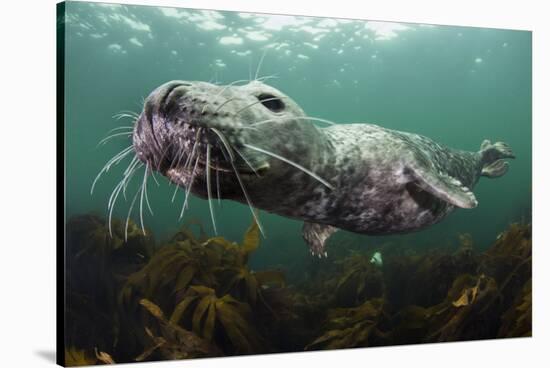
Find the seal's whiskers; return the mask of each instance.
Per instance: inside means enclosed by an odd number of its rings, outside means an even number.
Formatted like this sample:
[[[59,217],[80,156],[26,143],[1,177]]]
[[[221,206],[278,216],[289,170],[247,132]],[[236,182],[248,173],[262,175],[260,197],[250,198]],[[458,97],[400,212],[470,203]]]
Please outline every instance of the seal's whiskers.
[[[137,170],[143,166],[143,165],[135,154],[122,174],[122,178],[113,189],[109,197],[107,208],[108,212],[108,222],[109,232],[112,237],[112,215],[117,200],[121,192],[126,199],[126,190],[129,183]],[[106,163],[95,178],[92,184],[90,194],[92,194],[98,181],[104,173],[108,171],[113,165],[117,165],[135,150],[132,144],[116,154]],[[132,200],[126,221],[125,234],[125,240],[127,240],[129,217],[136,202],[138,193],[141,191],[140,211],[140,217],[142,221],[142,228],[145,234],[143,223],[142,206],[144,196],[151,213],[152,211],[147,197],[146,184],[146,179],[148,175],[149,164],[147,164],[144,175],[144,179],[141,188],[137,191]],[[109,131],[107,136],[100,141],[97,146],[103,145],[113,138],[120,137],[128,137],[132,136],[134,127],[133,125],[115,127]],[[132,111],[122,111],[112,117],[118,120],[125,118],[131,119],[135,125],[140,115]]]
[[[267,150],[245,143],[244,146],[251,149],[265,154],[285,162],[293,166],[308,175],[315,179],[330,189],[334,189],[334,187],[325,180],[320,177],[316,174],[297,163],[293,161],[282,156]]]
[[[228,99],[218,106],[216,110],[215,109],[214,114],[220,111],[221,108],[230,102],[234,101],[240,98],[238,97],[233,97]]]
[[[146,235],[146,232],[144,227],[143,214],[143,202],[145,197],[149,209],[152,213],[147,197],[146,187],[147,185],[147,180],[149,169],[149,163],[147,163],[145,169],[142,183],[140,187],[136,192],[132,200],[127,216],[125,226],[125,241],[129,240],[128,239],[128,232],[129,220],[134,206],[137,199],[138,194],[140,194],[140,206],[139,208],[140,222],[143,234]],[[134,173],[136,169],[133,169],[130,175]],[[142,163],[139,167],[143,166]],[[114,208],[114,202],[113,205]]]
[[[255,173],[256,176],[260,177],[260,176],[256,170],[251,164],[243,153],[241,152],[233,145],[232,147],[243,160],[251,170]]]
[[[139,159],[136,154],[130,162],[130,163],[123,173],[123,175],[125,175],[132,171],[134,164],[137,165],[139,163]]]
[[[219,112],[224,106],[233,101],[240,99],[240,97],[233,97],[228,99],[218,106],[214,112],[215,113]],[[221,95],[230,87],[238,83],[243,82],[247,82],[247,80],[238,80],[236,81],[231,83],[225,86],[224,87],[220,92],[215,95],[215,97],[217,97]],[[275,78],[279,78],[275,75],[269,75],[271,76],[267,76],[255,79],[257,81],[261,81]],[[207,105],[205,105],[202,110],[202,112],[204,112]],[[243,109],[243,110],[249,107],[254,105],[250,105]],[[267,101],[267,98],[266,100],[263,101]]]
[[[221,192],[220,185],[219,174],[219,170],[216,170],[216,177],[217,195],[218,205],[221,205]]]
[[[147,187],[145,187],[145,200],[149,211],[152,216],[154,216],[154,214],[151,206],[149,200],[148,196]]]
[[[160,184],[158,180],[156,178],[154,171],[151,170],[151,175],[153,178],[153,179],[157,185],[157,187],[161,185]]]
[[[143,203],[144,199],[146,196],[146,190],[147,180],[149,168],[149,164],[147,164],[144,171],[143,180],[141,187],[140,202],[140,206],[139,210],[140,216],[140,222],[143,234],[146,235],[143,218]],[[150,209],[152,213],[152,211],[147,200],[147,204],[149,207],[149,211]]]
[[[235,166],[233,161],[230,161],[232,167],[246,200],[253,217],[258,225],[258,227],[263,237],[266,238],[263,228],[260,221],[256,214],[252,201],[251,201],[247,192],[244,184]]]
[[[183,156],[185,152],[181,138],[178,137],[179,147],[179,153],[176,154],[176,160],[173,160],[170,166],[170,169],[179,166],[180,163]]]
[[[171,202],[173,203],[175,199],[177,192],[179,188],[179,186],[177,185],[175,185],[175,189],[173,194],[172,197]]]
[[[136,161],[140,163],[136,165],[134,164],[129,164],[134,166],[129,172],[127,169],[122,180],[119,182],[111,194],[108,205],[108,209],[109,215],[108,213],[109,232],[112,237],[112,214],[118,197],[120,193],[126,186],[136,169],[139,169],[144,164],[138,161]]]
[[[131,131],[129,132],[121,132],[113,134],[110,135],[102,139],[96,146],[97,147],[98,147],[105,144],[110,140],[119,136],[124,136],[128,137],[132,135],[134,133]]]
[[[137,120],[139,117],[140,116],[136,113],[131,111],[121,111],[120,113],[113,115],[113,119],[114,118],[117,120],[119,120],[123,118],[128,118],[133,120]]]
[[[131,160],[135,162],[132,164],[131,162],[131,167],[129,164],[129,167],[125,170],[124,175],[128,174],[128,180],[127,178],[126,183],[123,187],[123,195],[126,200],[126,188],[132,177],[135,173],[140,162],[137,157],[136,155],[133,160]]]
[[[251,124],[251,128],[252,127],[270,122],[282,120],[294,120],[307,121],[305,120],[322,122],[331,125],[335,125],[337,124],[333,122],[328,120],[314,117],[288,117],[284,116],[282,117],[274,118],[261,121]],[[246,127],[243,129],[247,129],[250,127]]]
[[[132,115],[124,113],[119,113],[121,114],[117,114],[113,115],[113,118],[117,120],[122,120],[120,119],[126,118],[130,119],[135,122],[138,118],[137,116]]]
[[[207,192],[209,208],[213,227],[215,235],[217,235],[217,231],[212,202],[211,183],[210,162],[211,148],[210,144],[207,144],[206,155],[206,174]]]
[[[200,136],[201,129],[199,128],[197,131],[194,144],[192,150],[191,154],[189,155],[188,156],[183,166],[183,167],[187,169],[192,161],[194,157],[197,147]],[[172,197],[172,202],[174,202],[179,187],[177,184]],[[180,161],[185,151],[182,147],[181,149],[181,155],[176,166],[176,167],[179,166]],[[180,146],[183,147],[181,144],[181,139],[180,142]]]
[[[157,169],[160,169],[160,165],[161,165],[166,155],[174,143],[174,141],[171,141],[166,147],[163,152],[158,161]]]
[[[253,217],[258,225],[260,231],[264,238],[266,238],[262,225],[254,210],[254,207],[243,182],[235,166],[234,161],[234,157],[231,146],[224,136],[221,132],[214,128],[210,128],[219,138],[222,143],[222,148],[224,148],[227,152],[230,157],[229,161],[243,193]]]
[[[229,88],[239,83],[245,83],[250,81],[251,80],[242,79],[241,80],[237,80],[230,83],[224,86],[219,92],[214,95],[214,100],[220,96]],[[213,112],[215,113],[219,111],[223,105],[233,100],[234,99],[229,99],[225,101]],[[206,108],[209,104],[208,102],[207,104],[203,106],[203,108],[201,112],[202,115],[206,109]]]
[[[270,75],[269,75],[255,79],[257,81],[262,81],[262,82],[267,80],[274,79],[278,79],[279,77],[278,75],[274,74]]]
[[[139,114],[137,112],[130,110],[120,110],[119,115],[122,114],[126,114],[131,115],[137,117],[139,117]],[[145,103],[144,99],[142,105],[144,105],[144,101]],[[140,107],[141,109],[141,106]]]
[[[135,156],[130,162],[125,172],[122,176],[123,176],[123,179],[121,179],[111,194],[109,198],[108,204],[107,207],[110,208],[112,199],[113,198],[113,194],[118,187],[120,186],[122,190],[122,186],[124,182],[126,175],[126,173],[130,167],[134,167],[132,166],[139,164]]]
[[[214,98],[216,98],[220,96],[230,87],[239,83],[249,82],[249,80],[243,79],[241,80],[237,80],[226,85],[218,93],[214,95]]]
[[[191,154],[188,157],[185,164],[184,163],[184,168],[189,168],[193,159],[195,155],[198,144],[200,137],[201,132],[201,128],[200,127],[197,131],[194,144],[192,150]]]
[[[254,78],[255,82],[256,81],[258,80],[258,76],[262,65],[265,57],[267,53],[268,49],[269,48],[265,48],[263,52],[257,67],[256,72]]]
[[[125,241],[129,240],[128,239],[128,229],[130,216],[134,205],[137,199],[138,193],[139,195],[139,189],[135,194],[133,198],[127,215],[125,225]],[[109,221],[110,223],[110,220]]]
[[[92,184],[90,194],[93,194],[94,189],[97,182],[102,175],[104,173],[108,171],[113,164],[115,165],[121,162],[121,160],[131,153],[133,149],[133,145],[129,145],[131,146],[127,147],[118,153],[109,160],[103,167],[95,178]]]
[[[171,169],[174,167],[178,167],[185,152],[181,143],[181,139],[177,138],[180,142],[180,151],[178,161],[174,160],[170,166],[170,170]],[[172,197],[171,202],[173,203],[175,199],[179,186],[177,185],[175,185],[175,189],[173,194]],[[168,183],[171,184],[171,182]],[[176,163],[175,165],[173,164]]]
[[[232,147],[225,137],[218,129],[214,128],[210,128],[210,130],[214,132],[218,137],[222,143],[229,157],[229,161],[232,162],[235,160],[232,150],[233,151]]]
[[[107,134],[109,134],[116,131],[123,130],[133,131],[134,127],[132,126],[121,126],[112,129],[107,132]]]
[[[195,175],[196,170],[199,162],[199,158],[198,156],[195,162],[191,176],[189,185],[186,189],[185,195],[185,199],[181,210],[179,219],[181,219],[188,204],[188,201],[192,186],[194,181]]]

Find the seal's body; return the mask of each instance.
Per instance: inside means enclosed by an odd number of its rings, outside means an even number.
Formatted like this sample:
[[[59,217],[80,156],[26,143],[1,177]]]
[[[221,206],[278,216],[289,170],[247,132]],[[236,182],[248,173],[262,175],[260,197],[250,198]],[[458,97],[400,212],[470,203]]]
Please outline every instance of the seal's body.
[[[307,117],[299,106],[286,95],[272,87],[256,81],[243,86],[217,86],[202,82],[173,81],[159,87],[148,98],[133,133],[134,147],[139,159],[177,184],[204,198],[217,197],[239,201],[270,212],[305,221],[303,235],[314,254],[325,254],[324,241],[339,228],[363,234],[393,234],[418,230],[438,222],[456,207],[473,208],[478,204],[472,191],[480,176],[497,177],[504,174],[509,166],[504,158],[514,158],[507,144],[484,141],[479,152],[465,152],[444,147],[423,136],[386,129],[372,124],[341,124],[320,128],[311,123],[317,119]]]

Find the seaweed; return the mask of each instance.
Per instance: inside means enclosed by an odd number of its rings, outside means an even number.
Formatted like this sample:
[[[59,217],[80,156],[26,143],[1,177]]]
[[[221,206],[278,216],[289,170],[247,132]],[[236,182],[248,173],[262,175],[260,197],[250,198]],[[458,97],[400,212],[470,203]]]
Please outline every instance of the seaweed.
[[[477,252],[471,234],[458,234],[454,251],[446,243],[436,250],[426,251],[391,248],[392,244],[376,247],[385,260],[376,264],[371,262],[374,249],[364,252],[349,244],[328,259],[312,259],[302,277],[289,284],[284,269],[252,270],[248,261],[260,244],[259,230],[255,221],[249,226],[240,244],[221,237],[208,237],[198,221],[186,223],[167,241],[157,247],[151,234],[146,236],[131,220],[127,225],[115,219],[110,227],[97,215],[71,217],[67,224],[67,314],[66,365],[82,365],[192,358],[273,352],[328,349],[524,336],[531,336],[532,291],[531,284],[531,225],[523,223],[511,224],[485,252]]]
[[[201,338],[192,332],[184,329],[171,321],[173,316],[168,321],[159,306],[146,299],[141,299],[140,304],[157,322],[155,326],[144,327],[146,334],[151,340],[150,344],[145,346],[145,350],[140,355],[135,358],[135,361],[143,361],[157,354],[157,359],[168,360],[179,359],[196,358],[210,356],[217,356],[222,353],[207,340]],[[158,331],[157,335],[152,331]]]
[[[528,337],[532,335],[532,283],[530,278],[522,288],[522,292],[516,298],[510,307],[502,316],[502,324],[498,332],[498,337],[513,337],[517,336],[522,337]]]
[[[261,351],[265,348],[254,318],[267,310],[273,313],[263,295],[264,288],[285,286],[284,274],[276,270],[252,271],[247,265],[249,257],[259,246],[259,229],[255,221],[245,233],[241,244],[229,241],[222,237],[198,238],[187,228],[183,228],[172,238],[170,243],[159,248],[147,265],[130,276],[120,292],[119,301],[124,310],[134,317],[128,320],[128,324],[138,329],[142,318],[139,312],[139,301],[144,299],[149,300],[171,314],[170,323],[186,328],[210,342],[228,355]],[[151,337],[142,332],[138,339],[143,342]]]
[[[361,304],[361,301],[377,297],[381,297],[384,293],[384,287],[382,277],[382,273],[379,268],[371,262],[371,257],[360,253],[354,252],[351,256],[347,257],[342,260],[337,262],[341,267],[343,271],[336,284],[335,297],[335,303],[340,306],[352,306]]]
[[[423,255],[391,256],[384,266],[383,290],[388,290],[387,294],[383,293],[381,297],[365,297],[364,302],[358,307],[329,309],[322,328],[314,339],[305,349],[324,349],[366,346],[471,340],[500,337],[531,336],[531,236],[530,225],[511,224],[507,231],[499,236],[494,245],[482,254],[474,254],[472,237],[467,234],[459,235],[459,249],[451,255],[433,251]],[[352,255],[340,262],[346,266],[346,271],[339,276],[339,287],[356,275],[360,280],[367,280],[369,276],[364,256]]]
[[[154,244],[151,236],[144,236],[133,222],[128,222],[128,237],[124,237],[124,227],[120,221],[115,220],[110,228],[102,219],[94,215],[71,217],[67,224],[66,247],[66,304],[67,316],[66,345],[89,351],[97,348],[103,351],[112,351],[115,347],[120,326],[117,310],[117,292],[129,274],[142,267],[151,254]],[[80,331],[86,331],[85,335]]]
[[[163,308],[174,307],[177,301],[186,291],[189,286],[196,285],[201,285],[213,288],[219,288],[225,293],[239,288],[241,280],[246,284],[246,297],[255,299],[258,293],[256,279],[252,277],[247,267],[248,256],[259,246],[258,226],[254,223],[245,234],[242,245],[231,242],[221,237],[210,238],[203,241],[197,238],[187,228],[182,228],[169,244],[163,246],[157,251],[148,264],[139,271],[130,276],[121,294],[121,303],[131,303],[131,297],[138,292],[140,297],[156,300]],[[234,276],[229,284],[225,281],[228,272]]]
[[[384,300],[381,298],[375,298],[364,303],[358,307],[350,308],[340,308],[329,310],[327,320],[325,324],[325,332],[319,337],[305,347],[306,350],[365,347],[385,341],[387,333],[379,328],[381,321],[385,316],[384,309]]]
[[[252,353],[261,349],[260,338],[256,331],[252,322],[250,305],[238,301],[228,294],[218,297],[213,289],[202,286],[191,286],[187,294],[176,307],[170,319],[171,324],[179,324],[182,319],[186,320],[185,325],[191,327],[193,332],[210,342],[215,340],[227,350],[239,353]],[[220,341],[228,341],[229,344],[220,344]]]
[[[98,362],[97,358],[84,350],[78,349],[73,347],[65,348],[65,365],[70,367],[75,366],[81,366],[94,365]]]
[[[499,285],[500,294],[504,300],[513,300],[515,296],[527,281],[531,278],[532,260],[532,248],[531,225],[525,224],[514,223],[509,226],[507,231],[498,235],[496,241],[492,247],[487,250],[483,256],[481,268],[482,272],[492,275]]]
[[[446,296],[456,277],[462,274],[475,274],[479,266],[479,260],[473,252],[467,249],[461,241],[459,249],[453,253],[444,253],[438,249],[430,251],[423,255],[387,257],[384,267],[384,279],[388,296],[394,307],[400,309],[412,304],[426,307],[434,305],[442,301]]]
[[[426,338],[426,342],[458,341],[488,338],[494,334],[494,330],[497,319],[487,307],[491,302],[492,297],[498,292],[495,280],[482,274],[478,276],[462,275],[457,278],[443,303],[430,309],[433,313],[429,315],[430,321],[430,330]]]

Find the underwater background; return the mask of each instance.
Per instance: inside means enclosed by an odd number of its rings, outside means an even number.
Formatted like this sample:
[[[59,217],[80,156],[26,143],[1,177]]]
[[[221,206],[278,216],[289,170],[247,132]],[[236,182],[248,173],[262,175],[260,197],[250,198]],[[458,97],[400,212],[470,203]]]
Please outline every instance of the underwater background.
[[[275,270],[284,274],[286,284],[308,284],[313,288],[322,288],[322,274],[344,263],[344,271],[360,264],[372,271],[371,255],[379,251],[383,259],[397,253],[410,257],[435,251],[456,255],[455,251],[466,248],[470,254],[489,254],[497,243],[529,240],[529,260],[532,188],[531,125],[531,33],[526,31],[290,16],[123,5],[66,2],[64,17],[57,21],[65,30],[65,89],[66,209],[68,239],[96,239],[82,234],[105,226],[108,199],[130,160],[125,161],[102,176],[91,193],[92,182],[107,161],[131,143],[125,135],[98,145],[111,129],[131,124],[130,120],[113,118],[117,114],[129,111],[140,113],[142,101],[157,86],[173,79],[206,81],[222,84],[255,77],[276,76],[267,82],[294,99],[308,115],[340,123],[363,122],[424,135],[440,143],[454,148],[477,151],[483,139],[507,142],[516,155],[507,174],[499,179],[481,178],[474,191],[480,205],[472,210],[457,209],[440,223],[417,233],[392,236],[366,236],[339,231],[328,242],[328,260],[313,259],[301,236],[302,223],[260,211],[260,218],[267,237],[247,243],[255,245],[239,265],[251,270]],[[199,242],[214,236],[207,201],[192,197],[184,219],[178,220],[184,193],[180,190],[172,203],[174,187],[157,174],[158,185],[149,180],[149,197],[154,215],[143,211],[147,235],[134,234],[143,248],[174,242],[186,221],[201,225],[205,231],[187,244],[194,253]],[[218,234],[228,241],[223,245],[232,249],[228,242],[240,243],[246,230],[255,234],[249,208],[236,202],[224,201],[215,207]],[[370,302],[367,314],[383,310],[376,300],[363,292],[365,285],[380,285],[365,276],[360,287],[362,296],[337,306],[356,307]],[[133,195],[141,183],[136,179],[129,186],[127,199],[120,198],[112,214],[116,221],[125,221]],[[474,290],[487,275],[479,270],[486,258],[472,258],[467,262],[472,279],[466,289]],[[294,350],[290,347],[270,350],[247,346],[251,349],[224,350],[223,354]],[[447,265],[437,264],[442,274],[457,274],[455,259]],[[417,340],[385,340],[380,336],[379,345],[421,341]],[[155,252],[150,249],[137,252],[146,262]],[[389,278],[379,294],[400,293],[399,288],[388,292]],[[141,303],[157,318],[156,304]],[[129,217],[139,224],[137,206]],[[516,248],[506,243],[502,248],[514,253]],[[203,289],[198,289],[193,296],[209,294]],[[153,301],[166,309],[170,302]],[[207,349],[206,355],[220,355]],[[346,263],[350,255],[358,258]],[[418,268],[410,267],[407,272],[415,272]],[[452,278],[445,287],[454,286]],[[445,296],[446,289],[437,294]]]

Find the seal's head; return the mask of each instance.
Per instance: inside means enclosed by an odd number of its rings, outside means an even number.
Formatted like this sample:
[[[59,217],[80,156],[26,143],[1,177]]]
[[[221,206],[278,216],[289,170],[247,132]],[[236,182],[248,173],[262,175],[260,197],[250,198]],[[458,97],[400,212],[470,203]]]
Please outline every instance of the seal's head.
[[[216,176],[210,181],[215,185],[222,188],[221,197],[244,201],[242,190],[244,184],[250,192],[272,190],[271,184],[278,184],[282,178],[290,178],[301,171],[265,152],[270,152],[307,167],[313,155],[312,149],[319,140],[320,130],[312,124],[304,123],[304,111],[294,101],[278,90],[256,80],[245,85],[232,85],[220,86],[203,82],[171,81],[155,89],[146,99],[142,113],[136,123],[133,134],[133,143],[137,157],[151,169],[159,172],[178,185],[189,187],[193,193],[202,197],[207,197],[208,174]],[[285,193],[290,189],[288,181]]]

